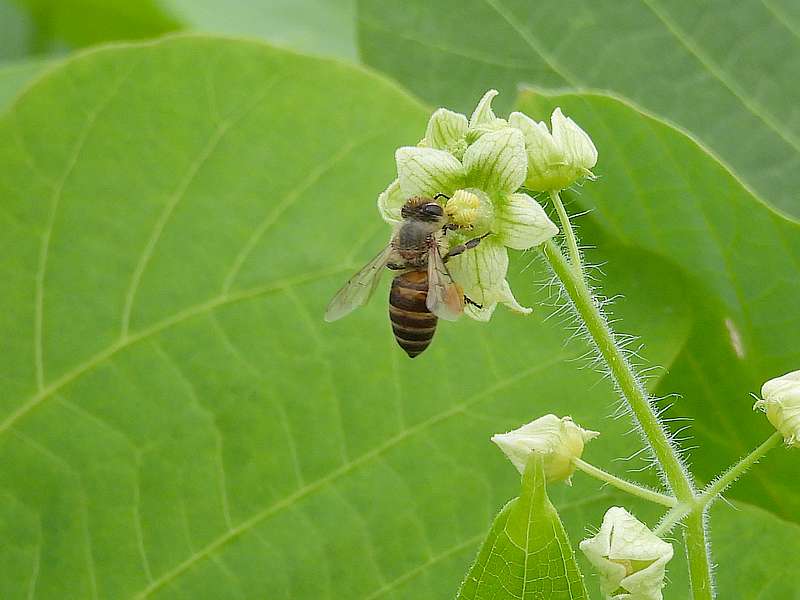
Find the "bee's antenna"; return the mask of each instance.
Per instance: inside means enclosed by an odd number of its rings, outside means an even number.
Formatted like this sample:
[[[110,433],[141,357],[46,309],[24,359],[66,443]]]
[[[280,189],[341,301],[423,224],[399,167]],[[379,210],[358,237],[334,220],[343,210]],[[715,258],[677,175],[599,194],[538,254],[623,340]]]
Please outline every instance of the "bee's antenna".
[[[440,196],[443,197],[448,200],[450,199],[450,197],[442,193],[438,193],[432,198],[435,200],[437,200]]]

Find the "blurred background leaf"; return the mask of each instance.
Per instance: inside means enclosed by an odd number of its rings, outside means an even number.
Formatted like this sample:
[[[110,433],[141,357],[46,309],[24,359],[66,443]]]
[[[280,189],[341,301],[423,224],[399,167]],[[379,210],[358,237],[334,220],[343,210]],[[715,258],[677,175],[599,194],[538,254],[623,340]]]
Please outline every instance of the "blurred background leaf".
[[[180,25],[153,0],[2,0],[7,3],[12,2],[26,11],[33,23],[31,41],[33,52],[42,53],[63,47],[80,47],[107,41],[145,39],[178,30]]]
[[[228,0],[221,11],[219,0],[159,0],[164,8],[182,22],[186,28],[196,31],[237,35],[260,38],[278,46],[323,56],[333,56],[353,61],[357,61],[355,14],[355,0],[273,0],[262,2],[250,0]]]
[[[800,85],[800,5],[794,0],[675,2],[652,0],[621,3],[615,0],[444,0],[433,2],[418,0],[389,4],[380,0],[358,0],[358,33],[363,61],[393,76],[426,101],[464,111],[489,87],[504,92],[503,108],[509,108],[518,85],[526,83],[553,90],[609,92],[629,100],[679,126],[721,157],[758,196],[785,212],[800,217],[800,123],[796,108]]]

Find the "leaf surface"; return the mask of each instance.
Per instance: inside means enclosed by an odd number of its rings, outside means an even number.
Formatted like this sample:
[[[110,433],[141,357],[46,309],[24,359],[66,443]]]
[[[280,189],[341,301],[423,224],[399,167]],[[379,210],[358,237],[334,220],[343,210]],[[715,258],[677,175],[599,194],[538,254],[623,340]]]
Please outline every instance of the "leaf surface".
[[[217,0],[158,0],[166,11],[178,18],[187,28],[196,31],[257,37],[276,45],[321,56],[333,56],[357,62],[355,0],[271,0],[264,2],[249,0],[227,0],[223,10]]]
[[[553,600],[571,600],[586,599],[588,595],[569,540],[557,513],[547,495],[543,463],[541,459],[534,456],[528,463],[523,476],[521,495],[508,503],[497,516],[487,537],[459,592],[457,600],[469,600],[486,599],[505,600],[533,598],[549,598]]]

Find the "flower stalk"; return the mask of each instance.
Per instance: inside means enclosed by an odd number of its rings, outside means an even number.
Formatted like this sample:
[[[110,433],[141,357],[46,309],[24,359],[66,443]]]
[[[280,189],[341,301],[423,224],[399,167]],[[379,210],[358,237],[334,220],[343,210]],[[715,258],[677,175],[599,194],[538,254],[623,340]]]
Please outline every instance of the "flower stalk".
[[[618,477],[579,458],[574,458],[573,463],[577,469],[594,478],[604,482],[632,495],[651,502],[672,508],[678,504],[677,498],[652,490],[643,487],[634,483]]]
[[[704,511],[717,497],[772,449],[779,445],[782,440],[781,432],[776,432],[751,452],[740,460],[712,482],[690,502],[682,502],[669,511],[654,530],[656,534],[663,537],[676,525],[691,513]]]
[[[572,268],[580,275],[582,272],[582,262],[576,236],[573,229],[568,215],[562,201],[558,190],[550,190],[550,196],[557,213],[562,226]]]

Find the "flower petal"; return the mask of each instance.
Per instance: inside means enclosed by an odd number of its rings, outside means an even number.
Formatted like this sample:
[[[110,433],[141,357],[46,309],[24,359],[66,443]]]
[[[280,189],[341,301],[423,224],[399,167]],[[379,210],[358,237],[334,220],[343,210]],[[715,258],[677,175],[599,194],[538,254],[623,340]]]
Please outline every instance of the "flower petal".
[[[466,311],[468,315],[479,320],[488,320],[492,313],[502,291],[502,285],[505,280],[508,267],[508,256],[505,246],[492,236],[484,240],[475,248],[467,251],[448,262],[448,268],[455,281],[463,288],[465,295],[475,302],[483,306],[482,310],[468,306]]]
[[[521,193],[515,193],[496,203],[496,217],[494,229],[502,243],[509,247],[520,250],[524,250],[540,244],[558,234],[558,228],[549,218],[539,203],[527,194]]]
[[[500,93],[496,90],[490,88],[484,95],[478,103],[469,121],[469,127],[472,128],[492,123],[497,118],[491,107],[491,101]]]
[[[433,113],[428,123],[425,136],[419,145],[425,147],[429,147],[442,150],[446,150],[452,153],[453,148],[463,141],[466,135],[468,127],[468,122],[465,115],[441,108]]]
[[[452,195],[455,190],[464,186],[464,170],[460,162],[453,156],[447,152],[437,149],[413,147],[401,147],[395,152],[400,189],[404,198],[419,196],[432,197],[439,193]]]
[[[377,202],[378,209],[385,222],[392,224],[396,224],[402,221],[401,210],[406,200],[400,190],[399,179],[395,179],[387,188],[386,190],[379,195]]]
[[[591,139],[586,132],[579,127],[572,119],[563,115],[561,109],[557,107],[553,112],[551,116],[552,134],[556,144],[564,153],[568,161],[576,168],[588,170],[594,167],[597,163],[598,153]]]
[[[500,130],[485,134],[468,148],[464,155],[464,167],[467,173],[467,180],[470,185],[486,191],[491,194],[496,192],[507,193],[516,192],[525,180],[527,168],[527,158],[523,136],[519,130],[510,127],[506,127]]]
[[[529,314],[532,312],[532,308],[522,306],[515,298],[507,280],[504,279],[498,292],[497,301],[501,303],[514,312],[522,314]]]

